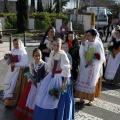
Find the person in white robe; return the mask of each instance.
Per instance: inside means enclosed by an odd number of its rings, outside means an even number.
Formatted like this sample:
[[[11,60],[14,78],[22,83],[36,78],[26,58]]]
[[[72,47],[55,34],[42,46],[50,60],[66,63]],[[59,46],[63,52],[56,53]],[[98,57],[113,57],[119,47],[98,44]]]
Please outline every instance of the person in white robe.
[[[99,79],[101,76],[101,71],[102,65],[105,60],[105,57],[103,45],[101,41],[99,40],[99,36],[97,35],[97,31],[93,29],[91,29],[87,31],[87,39],[89,39],[85,41],[85,45],[81,45],[80,50],[80,69],[79,74],[77,80],[77,82],[75,86],[75,97],[82,99],[90,100],[89,105],[91,105],[93,104],[94,96],[95,98],[96,87],[99,81]],[[96,52],[100,59],[96,58],[95,57]],[[96,95],[97,98],[100,95]],[[99,92],[100,94],[100,89]]]
[[[29,65],[28,56],[24,46],[22,42],[19,38],[17,38],[13,40],[13,46],[14,46],[13,50],[9,53],[13,56],[11,57],[17,56],[19,61],[18,62],[10,61],[12,62],[8,61],[7,60],[8,65],[8,69],[7,73],[5,77],[4,84],[4,97],[5,101],[4,103],[6,107],[8,106],[12,106],[16,105],[18,101],[22,91],[27,82],[27,78],[23,75],[21,68],[23,67],[27,67]],[[14,67],[14,70],[10,69],[13,67]]]
[[[120,83],[120,38],[119,41],[116,37],[111,43],[110,47],[109,48],[110,51],[112,51],[108,59],[107,68],[106,66],[105,75],[104,77],[107,82],[111,84],[119,85]]]

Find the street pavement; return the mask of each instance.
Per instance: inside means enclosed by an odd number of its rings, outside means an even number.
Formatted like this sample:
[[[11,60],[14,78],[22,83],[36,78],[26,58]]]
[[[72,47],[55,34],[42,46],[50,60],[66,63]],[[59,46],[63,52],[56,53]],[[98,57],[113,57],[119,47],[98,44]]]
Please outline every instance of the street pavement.
[[[81,105],[79,105],[75,106],[75,120],[120,120],[120,86],[116,86],[110,85],[104,82],[104,80],[103,79],[102,92],[101,97],[97,99],[95,99],[94,104],[93,106],[87,106],[87,104]],[[7,72],[7,66],[6,61],[2,59],[4,54],[9,52],[9,43],[7,42],[2,43],[4,44],[0,44],[0,79],[0,120],[18,120],[18,119],[14,117],[14,112],[15,108],[5,108],[4,106],[2,96],[3,98],[3,84],[6,72]],[[38,47],[39,43],[39,41],[37,42],[32,41],[30,44],[30,42],[26,44],[26,50],[27,50],[30,61],[31,63],[32,59],[32,52],[35,47]],[[78,101],[80,99],[75,99],[75,101]],[[87,100],[86,103],[88,102]]]

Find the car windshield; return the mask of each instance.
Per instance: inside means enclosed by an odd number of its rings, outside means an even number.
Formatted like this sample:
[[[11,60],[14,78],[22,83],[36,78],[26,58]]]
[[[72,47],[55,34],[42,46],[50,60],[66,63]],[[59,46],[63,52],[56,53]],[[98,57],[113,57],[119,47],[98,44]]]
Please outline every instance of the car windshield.
[[[99,15],[98,17],[98,21],[107,21],[107,16],[105,15]],[[97,15],[96,17],[96,22],[97,20]]]

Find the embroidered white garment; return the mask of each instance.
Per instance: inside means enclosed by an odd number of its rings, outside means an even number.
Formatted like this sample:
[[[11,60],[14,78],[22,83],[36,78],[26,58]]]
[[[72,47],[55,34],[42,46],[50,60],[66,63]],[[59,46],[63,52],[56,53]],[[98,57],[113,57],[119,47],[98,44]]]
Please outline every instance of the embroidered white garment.
[[[73,64],[72,59],[72,58],[70,54],[68,52],[66,53],[68,58],[70,62],[71,67],[72,69],[72,62]]]
[[[85,42],[85,46],[81,45],[80,52],[79,50],[80,56],[80,69],[76,85],[75,84],[75,89],[82,92],[90,93],[90,94],[94,93],[95,88],[97,81],[98,83],[98,78],[101,76],[100,71],[101,68],[103,63],[105,60],[105,56],[103,46],[101,42],[102,41],[98,41],[100,40],[96,38],[94,42],[85,41],[87,42]],[[100,56],[101,57],[100,60],[94,60],[92,65],[90,65],[86,67],[85,67],[86,65],[85,54],[89,49],[87,48],[94,48],[94,53],[98,53]]]
[[[113,80],[117,71],[118,68],[120,64],[120,51],[115,57],[114,59],[111,54],[108,60],[107,67],[105,73],[105,78],[111,80]]]

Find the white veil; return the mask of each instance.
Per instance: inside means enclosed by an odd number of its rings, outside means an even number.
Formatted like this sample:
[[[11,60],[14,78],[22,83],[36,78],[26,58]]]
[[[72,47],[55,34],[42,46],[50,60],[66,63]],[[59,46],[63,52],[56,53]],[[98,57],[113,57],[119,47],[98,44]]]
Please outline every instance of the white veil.
[[[101,57],[99,58],[102,58],[98,61],[96,60],[92,63],[94,64],[88,67],[85,67],[86,64],[85,55],[84,56],[86,47],[87,46],[89,45],[89,41],[86,41],[85,46],[81,45],[80,51],[81,63],[80,65],[81,69],[80,69],[78,77],[76,86],[75,87],[76,90],[89,93],[91,94],[94,93],[95,87],[96,83],[97,84],[99,76],[100,78],[102,74],[101,72],[103,71],[101,71],[102,69],[101,70],[102,65],[105,60],[104,48],[102,42],[101,42],[99,37],[99,33],[95,30],[97,33],[97,35],[96,35],[94,43],[90,44],[93,45],[91,44],[95,45],[96,54],[97,52],[99,53]],[[91,70],[92,68],[92,72],[91,74]],[[90,84],[87,84],[88,83]]]
[[[101,44],[101,49],[102,55],[101,53],[102,57],[101,55],[103,63],[105,60],[105,53],[103,44],[101,39],[100,38],[99,32],[95,29],[94,29],[97,33],[96,37],[95,38],[96,43],[98,40]]]
[[[23,43],[21,39],[19,39],[20,45],[21,43],[20,49],[26,53],[27,53],[27,52]]]

